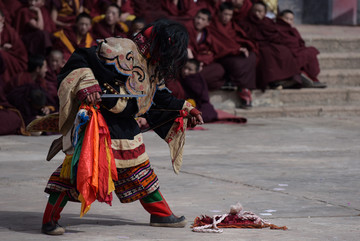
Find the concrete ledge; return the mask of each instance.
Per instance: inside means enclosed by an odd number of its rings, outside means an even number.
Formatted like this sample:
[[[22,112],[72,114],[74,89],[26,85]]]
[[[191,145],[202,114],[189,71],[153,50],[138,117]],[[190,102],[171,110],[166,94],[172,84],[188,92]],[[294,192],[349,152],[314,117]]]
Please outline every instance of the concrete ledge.
[[[352,52],[350,53],[339,52],[335,53],[321,53],[318,57],[321,69],[335,69],[333,68],[342,69],[359,69],[360,67],[360,52]],[[360,43],[360,38],[359,41]]]
[[[342,87],[351,86],[360,86],[360,69],[325,69],[321,71],[319,75],[319,80],[328,84],[329,87],[337,87],[344,86]]]
[[[319,106],[297,107],[288,107],[290,106],[284,107],[255,107],[250,110],[236,109],[235,112],[237,116],[249,118],[261,118],[294,117],[327,117],[356,116],[360,116],[360,106]]]

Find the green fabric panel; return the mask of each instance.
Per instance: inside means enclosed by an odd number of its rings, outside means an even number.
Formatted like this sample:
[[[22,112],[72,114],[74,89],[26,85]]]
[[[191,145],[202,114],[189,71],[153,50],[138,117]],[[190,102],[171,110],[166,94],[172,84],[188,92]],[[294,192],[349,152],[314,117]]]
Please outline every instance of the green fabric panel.
[[[52,192],[49,197],[48,201],[51,205],[55,205],[55,204],[61,193],[62,192]]]
[[[70,177],[71,183],[74,183],[74,181],[76,178],[77,173],[76,172],[76,166],[78,163],[80,157],[81,151],[81,149],[83,142],[85,134],[85,130],[83,130],[80,134],[79,132],[79,137],[78,142],[75,148],[74,153],[72,158],[71,167]]]
[[[157,189],[156,191],[141,199],[145,203],[152,203],[162,201],[163,199],[159,191]]]
[[[62,203],[61,201],[60,207],[63,208],[66,204],[67,203],[69,198],[68,197],[66,194],[63,198]]]

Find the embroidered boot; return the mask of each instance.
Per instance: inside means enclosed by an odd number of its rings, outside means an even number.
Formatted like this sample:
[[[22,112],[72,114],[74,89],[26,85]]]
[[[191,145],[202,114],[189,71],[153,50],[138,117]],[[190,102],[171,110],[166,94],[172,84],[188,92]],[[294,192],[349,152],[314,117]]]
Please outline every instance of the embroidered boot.
[[[60,214],[66,204],[68,200],[68,198],[65,193],[66,192],[59,193],[55,193],[50,194],[50,196],[44,213],[41,231],[42,233],[50,235],[61,235],[65,233],[65,229],[60,225],[59,226],[58,221],[60,218]]]
[[[150,226],[163,227],[178,227],[180,228],[185,227],[187,222],[184,216],[178,217],[173,214],[167,203],[161,194],[159,190],[158,190],[141,199],[140,201],[145,210],[151,214],[150,221]]]

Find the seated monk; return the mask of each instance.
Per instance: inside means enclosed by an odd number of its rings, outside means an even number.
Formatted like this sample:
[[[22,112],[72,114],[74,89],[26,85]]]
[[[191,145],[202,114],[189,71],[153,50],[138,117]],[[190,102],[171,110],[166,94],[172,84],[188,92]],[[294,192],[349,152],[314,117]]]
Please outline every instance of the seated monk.
[[[15,20],[15,27],[22,39],[27,49],[28,53],[35,55],[46,55],[48,50],[53,46],[51,41],[50,34],[55,31],[55,26],[53,22],[45,5],[44,0],[40,0],[34,1],[29,0],[28,5],[20,9]]]
[[[63,55],[63,53],[59,50],[53,49],[50,53],[47,58],[47,62],[48,70],[45,77],[46,81],[46,85],[48,96],[49,104],[54,106],[56,110],[57,109],[59,105],[59,101],[58,97],[57,92],[58,83],[57,76],[60,72],[61,68],[64,66],[65,62]]]
[[[185,22],[189,20],[193,19],[197,11],[197,8],[196,3],[192,0],[161,0],[161,5],[163,10],[168,14],[168,18],[179,22]]]
[[[196,2],[197,8],[198,9],[208,9],[210,11],[211,15],[211,16],[215,16],[217,13],[219,9],[220,4],[224,1],[222,0],[199,0]]]
[[[22,8],[24,6],[17,0],[3,0],[1,1],[0,2],[0,8],[3,12],[5,16],[7,22],[13,26],[13,23],[15,19],[17,14],[18,14],[18,10]]]
[[[213,90],[219,88],[224,82],[223,78],[224,78],[225,71],[222,65],[214,61],[215,57],[214,41],[212,36],[208,29],[212,18],[211,13],[208,9],[200,9],[193,20],[186,23],[185,26],[189,34],[188,55],[189,59],[193,59],[199,62],[202,69],[199,73],[201,75],[201,79],[197,78],[200,82],[204,80],[206,84],[204,85],[200,83],[194,83],[194,86],[202,87],[198,91],[202,93],[202,95],[208,96],[208,87]],[[194,67],[194,65],[190,65],[190,67]],[[205,119],[208,119],[205,114]],[[195,80],[190,82],[195,82]]]
[[[140,17],[136,17],[131,23],[131,25],[128,33],[128,37],[130,38],[134,36],[143,30],[146,25],[146,23],[145,19]]]
[[[115,4],[112,4],[107,7],[104,19],[96,23],[94,23],[92,30],[93,34],[96,39],[101,39],[111,37],[116,37],[120,36],[122,37],[126,37],[126,33],[128,32],[128,28],[126,24],[120,22],[121,11],[119,7]]]
[[[12,77],[16,75],[17,73],[25,71],[27,68],[27,64],[28,58],[26,49],[19,35],[5,20],[3,13],[0,8],[0,69],[3,69],[2,73],[0,73],[1,83],[2,85],[6,85],[10,83]]]
[[[251,10],[253,4],[252,4],[251,0],[231,0],[231,3],[232,1],[234,7],[234,11],[233,20],[235,21],[239,21],[245,19]]]
[[[77,15],[84,11],[83,2],[83,0],[51,0],[50,4],[51,13],[51,17],[53,21],[56,25],[58,29],[65,28],[69,28],[75,24]]]
[[[279,88],[291,88],[296,86],[302,85],[302,81],[300,75],[300,70],[297,66],[296,61],[289,48],[282,44],[281,36],[274,22],[270,19],[266,17],[265,18],[267,5],[262,2],[258,2],[253,5],[251,12],[247,18],[238,22],[238,23],[251,39],[257,43],[259,47],[259,62],[257,68],[257,87],[264,90],[267,86]]]
[[[67,28],[61,30],[54,33],[54,35],[56,38],[53,48],[59,50],[63,53],[66,62],[71,55],[77,48],[84,47],[88,48],[96,45],[96,44],[90,32],[92,26],[91,23],[91,18],[89,14],[83,12],[78,15],[76,19],[76,24],[71,29]]]
[[[238,95],[240,99],[240,108],[247,108],[251,107],[251,90],[256,88],[256,55],[257,49],[251,40],[249,40],[245,32],[237,25],[232,20],[234,9],[231,2],[225,2],[220,5],[220,10],[217,17],[214,20],[210,26],[210,31],[215,41],[214,45],[216,52],[216,61],[222,65],[225,70],[225,75],[227,79],[227,83],[222,82],[216,83],[212,88],[209,84],[209,89],[215,88],[230,89],[236,87]]]
[[[276,24],[280,33],[282,37],[282,43],[289,48],[295,58],[298,67],[302,71],[301,75],[305,78],[309,78],[313,83],[308,87],[317,88],[325,88],[327,84],[320,83],[317,77],[320,72],[319,62],[318,61],[317,56],[319,52],[315,47],[309,47],[305,46],[305,42],[298,31],[294,26],[294,13],[290,10],[282,10],[276,20]]]
[[[120,21],[124,22],[128,21],[132,21],[136,16],[134,15],[134,11],[133,7],[132,0],[91,0],[89,1],[85,1],[84,4],[85,9],[93,18],[101,15],[105,13],[108,6],[112,4],[116,4],[121,10],[121,12]]]

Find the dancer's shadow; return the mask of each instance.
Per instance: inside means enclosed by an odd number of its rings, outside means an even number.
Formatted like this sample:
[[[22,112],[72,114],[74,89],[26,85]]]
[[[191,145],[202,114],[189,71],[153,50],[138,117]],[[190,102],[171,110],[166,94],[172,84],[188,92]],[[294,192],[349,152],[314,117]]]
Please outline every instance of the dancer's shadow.
[[[0,210],[0,229],[7,229],[16,232],[29,233],[33,234],[40,233],[42,219],[43,213],[39,212],[13,211],[6,211]],[[65,213],[61,215],[61,223],[66,229],[66,233],[78,233],[83,231],[74,230],[70,227],[80,225],[109,226],[135,225],[139,226],[149,226],[149,223],[140,223],[133,220],[128,219],[124,219],[117,215],[85,214],[87,215],[81,218],[80,219],[79,215],[71,214],[65,214]]]

